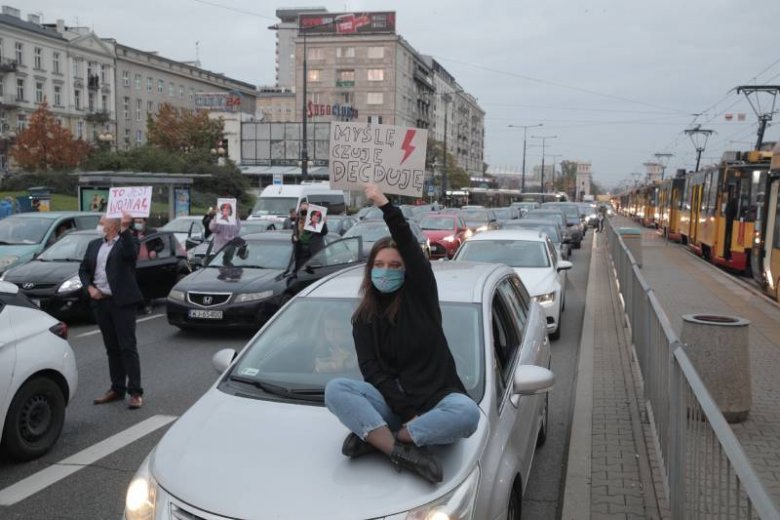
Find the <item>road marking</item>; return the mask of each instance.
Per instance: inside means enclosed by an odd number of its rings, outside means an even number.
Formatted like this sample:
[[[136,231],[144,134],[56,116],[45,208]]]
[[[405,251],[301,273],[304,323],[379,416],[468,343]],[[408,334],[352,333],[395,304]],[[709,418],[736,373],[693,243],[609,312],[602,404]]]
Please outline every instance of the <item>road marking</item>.
[[[135,425],[42,470],[0,491],[0,506],[9,506],[21,501],[99,460],[166,425],[174,421],[178,417],[167,415],[155,415]]]
[[[165,314],[157,314],[141,318],[136,320],[136,323],[140,323],[165,316]],[[102,332],[98,329],[92,331],[86,332],[75,336],[75,338],[80,338],[99,334]]]

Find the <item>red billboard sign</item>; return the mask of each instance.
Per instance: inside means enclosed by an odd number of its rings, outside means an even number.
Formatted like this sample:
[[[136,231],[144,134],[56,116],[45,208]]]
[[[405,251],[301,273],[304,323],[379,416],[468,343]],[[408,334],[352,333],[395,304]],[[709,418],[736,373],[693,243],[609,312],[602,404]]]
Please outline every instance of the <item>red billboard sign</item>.
[[[360,13],[337,13],[315,14],[304,14],[299,16],[299,28],[309,34],[332,34],[336,35],[349,34],[395,33],[395,12],[364,12]]]

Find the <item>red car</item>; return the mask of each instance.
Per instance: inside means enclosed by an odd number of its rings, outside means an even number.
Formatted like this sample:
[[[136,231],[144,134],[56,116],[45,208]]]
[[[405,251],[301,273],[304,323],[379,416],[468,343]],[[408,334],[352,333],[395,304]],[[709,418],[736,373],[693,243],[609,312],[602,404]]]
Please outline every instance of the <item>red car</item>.
[[[423,233],[430,240],[431,254],[431,258],[440,258],[445,257],[452,258],[464,240],[471,234],[464,220],[457,214],[435,213],[424,216],[419,223]]]

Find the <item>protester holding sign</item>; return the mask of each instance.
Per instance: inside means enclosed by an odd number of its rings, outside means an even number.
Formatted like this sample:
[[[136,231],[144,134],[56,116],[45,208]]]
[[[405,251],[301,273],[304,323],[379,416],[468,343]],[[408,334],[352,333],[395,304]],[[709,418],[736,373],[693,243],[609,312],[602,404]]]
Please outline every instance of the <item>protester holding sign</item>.
[[[308,202],[304,201],[300,204],[297,217],[294,225],[292,239],[294,247],[295,265],[295,271],[299,270],[305,263],[310,258],[324,248],[324,237],[328,232],[327,223],[323,222],[319,232],[313,231],[311,227],[307,228],[306,223],[311,220],[307,219],[309,206]]]
[[[364,382],[341,378],[331,380],[325,387],[325,404],[352,433],[345,440],[341,452],[348,457],[355,457],[377,450],[387,455],[395,465],[410,470],[433,483],[442,481],[441,464],[424,446],[450,444],[470,435],[476,430],[480,415],[479,407],[467,394],[458,374],[444,334],[436,280],[429,262],[425,257],[400,209],[392,205],[382,192],[373,184],[365,187],[366,195],[381,211],[392,235],[376,242],[370,252],[361,286],[361,300],[352,318],[355,347]]]

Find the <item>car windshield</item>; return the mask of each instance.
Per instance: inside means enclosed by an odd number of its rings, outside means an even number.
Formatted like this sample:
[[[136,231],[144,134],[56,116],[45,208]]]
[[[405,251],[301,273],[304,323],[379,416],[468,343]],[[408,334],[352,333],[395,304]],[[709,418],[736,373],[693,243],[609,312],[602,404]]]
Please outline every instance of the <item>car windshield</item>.
[[[420,224],[421,229],[426,230],[451,230],[455,227],[454,223],[454,219],[451,217],[439,216],[441,217],[430,216],[423,218]]]
[[[185,233],[190,232],[191,226],[193,231],[196,229],[194,225],[197,221],[193,219],[184,219],[178,218],[169,222],[162,227],[161,230],[174,232]]]
[[[544,242],[520,240],[473,240],[464,243],[457,255],[456,260],[495,263],[502,263],[514,268],[540,268],[549,267],[550,263]]]
[[[351,327],[351,316],[357,304],[357,299],[295,298],[246,348],[246,352],[231,372],[231,377],[264,382],[286,388],[304,395],[320,395],[328,381],[336,377],[346,377],[358,380],[363,379],[358,367]],[[441,302],[443,328],[455,361],[458,374],[470,396],[478,402],[482,399],[484,374],[480,305]]]
[[[484,210],[461,210],[460,215],[464,220],[474,222],[488,222],[488,212]]]
[[[525,218],[529,218],[544,220],[551,220],[557,222],[565,227],[566,223],[566,219],[564,215],[559,212],[555,211],[550,211],[536,210],[527,213]]]
[[[245,241],[241,239],[232,241],[222,248],[209,263],[207,267],[234,267],[257,268],[285,270],[289,266],[292,254],[292,243],[287,240],[253,240]]]
[[[369,224],[362,223],[354,226],[344,234],[344,238],[358,236],[362,237],[364,242],[375,242],[386,236],[390,236],[390,231],[386,224],[383,221]]]
[[[579,211],[576,206],[568,205],[556,205],[555,207],[563,211],[567,218],[571,220],[574,219],[579,219]]]
[[[97,238],[97,235],[78,235],[70,234],[64,236],[59,240],[43,252],[38,258],[38,260],[45,261],[81,261],[85,255],[88,244],[93,240]]]
[[[512,212],[510,208],[497,208],[493,210],[495,214],[497,219],[504,220],[508,220],[512,219]]]
[[[0,245],[36,244],[41,242],[55,220],[48,218],[24,218],[12,216],[0,221]]]
[[[253,215],[258,216],[266,215],[287,216],[289,215],[291,209],[297,209],[298,199],[294,197],[260,197],[252,210]]]
[[[513,221],[515,222],[506,223],[502,229],[529,229],[542,231],[547,234],[553,243],[560,243],[560,237],[557,229],[554,225],[550,225],[538,223],[531,223],[519,221]]]

